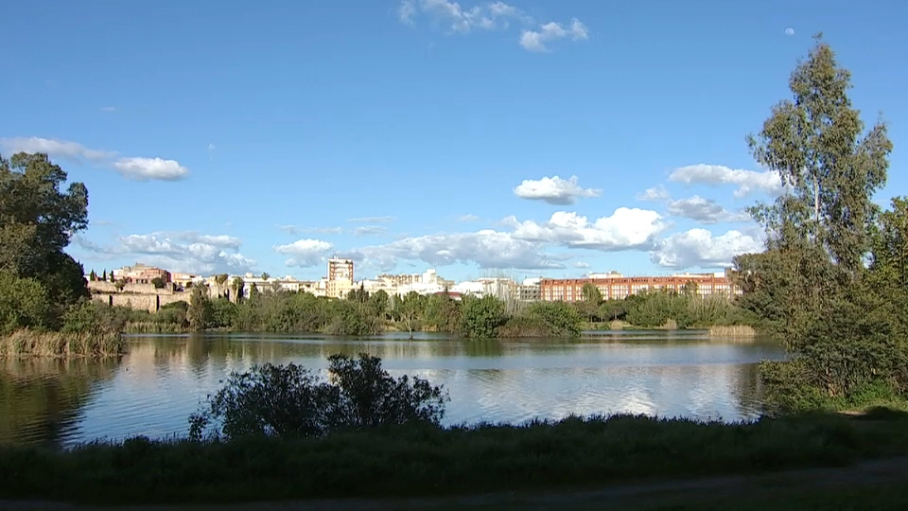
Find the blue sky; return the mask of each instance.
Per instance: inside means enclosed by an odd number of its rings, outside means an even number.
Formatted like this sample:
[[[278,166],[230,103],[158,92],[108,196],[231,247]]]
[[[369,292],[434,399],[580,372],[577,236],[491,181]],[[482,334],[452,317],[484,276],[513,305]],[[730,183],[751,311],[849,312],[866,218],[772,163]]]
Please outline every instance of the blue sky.
[[[34,1],[6,4],[0,22],[4,80],[0,81],[0,151],[44,150],[90,190],[90,226],[68,250],[89,269],[109,269],[140,261],[177,271],[290,274],[304,279],[324,276],[325,258],[334,254],[354,257],[359,277],[387,271],[418,272],[434,266],[445,278],[463,279],[501,270],[514,275],[578,276],[593,271],[651,274],[721,269],[735,253],[760,249],[760,231],[740,214],[741,209],[778,191],[777,181],[754,164],[743,137],[759,130],[773,104],[788,97],[787,77],[821,30],[853,77],[852,99],[869,125],[883,112],[894,143],[889,183],[878,200],[905,192],[903,141],[908,135],[903,50],[908,44],[902,25],[908,4],[897,0],[875,2],[872,7],[844,0],[735,2],[693,0],[685,2],[559,1],[335,0],[331,2],[269,1]]]

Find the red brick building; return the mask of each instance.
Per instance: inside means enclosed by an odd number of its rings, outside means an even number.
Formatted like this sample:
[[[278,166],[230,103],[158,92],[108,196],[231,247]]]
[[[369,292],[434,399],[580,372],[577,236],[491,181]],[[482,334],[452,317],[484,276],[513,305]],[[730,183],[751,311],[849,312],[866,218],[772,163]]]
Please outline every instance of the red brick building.
[[[645,291],[666,290],[681,292],[687,284],[691,284],[699,296],[721,295],[728,296],[741,293],[727,276],[722,274],[689,274],[651,277],[647,276],[637,277],[625,277],[619,274],[592,275],[586,278],[574,279],[541,279],[540,284],[540,299],[544,301],[561,301],[570,302],[583,300],[582,289],[585,284],[591,283],[599,289],[603,299],[623,299],[630,295]]]

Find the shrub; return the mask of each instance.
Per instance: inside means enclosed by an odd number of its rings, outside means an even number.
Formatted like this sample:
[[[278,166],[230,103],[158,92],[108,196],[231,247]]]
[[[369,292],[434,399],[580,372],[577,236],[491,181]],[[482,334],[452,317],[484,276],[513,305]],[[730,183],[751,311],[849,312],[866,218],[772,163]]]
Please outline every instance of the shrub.
[[[328,358],[330,381],[322,381],[308,369],[295,364],[257,366],[244,373],[232,373],[223,388],[208,399],[207,407],[190,417],[190,439],[201,440],[205,431],[214,420],[220,423],[213,436],[229,439],[250,436],[320,436],[337,429],[420,423],[438,425],[444,413],[444,404],[448,398],[441,388],[431,386],[426,380],[404,376],[395,380],[383,370],[379,358],[361,354],[357,360],[345,355],[334,355]]]

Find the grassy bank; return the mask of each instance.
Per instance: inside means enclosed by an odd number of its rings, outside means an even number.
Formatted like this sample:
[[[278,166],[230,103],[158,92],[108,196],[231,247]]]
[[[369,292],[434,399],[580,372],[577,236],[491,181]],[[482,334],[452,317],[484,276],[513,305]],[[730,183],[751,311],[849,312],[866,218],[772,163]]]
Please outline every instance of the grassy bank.
[[[737,337],[750,338],[755,337],[757,332],[752,326],[744,325],[729,325],[727,326],[713,326],[709,328],[709,335],[712,337]]]
[[[120,332],[87,333],[40,332],[24,329],[13,333],[0,339],[0,357],[98,357],[115,356],[121,354],[125,351],[125,345]]]
[[[908,453],[908,415],[893,412],[856,418],[839,415],[819,415],[763,420],[753,424],[735,425],[621,416],[605,419],[570,419],[557,423],[539,423],[522,426],[480,426],[465,428],[406,427],[332,434],[322,439],[295,439],[251,438],[227,443],[155,442],[139,439],[118,445],[94,444],[63,452],[29,448],[0,448],[0,498],[37,498],[99,503],[148,502],[212,502],[301,499],[324,497],[381,497],[477,493],[489,491],[598,487],[625,482],[767,472],[789,468],[847,464],[860,459]]]

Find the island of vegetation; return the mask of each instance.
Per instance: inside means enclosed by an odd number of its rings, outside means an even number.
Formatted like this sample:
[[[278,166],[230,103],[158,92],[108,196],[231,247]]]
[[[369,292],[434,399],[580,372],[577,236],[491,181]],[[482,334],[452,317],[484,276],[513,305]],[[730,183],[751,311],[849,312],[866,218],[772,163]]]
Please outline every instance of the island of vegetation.
[[[750,424],[728,424],[622,416],[580,418],[523,424],[441,426],[446,392],[418,378],[391,378],[374,357],[331,356],[328,381],[300,366],[263,366],[235,375],[190,420],[188,438],[166,441],[137,438],[120,443],[97,443],[63,451],[32,447],[0,448],[0,497],[100,502],[198,502],[367,496],[382,497],[603,486],[619,482],[763,472],[795,467],[847,464],[860,459],[908,454],[907,408],[908,369],[908,200],[895,197],[884,211],[872,199],[886,181],[892,144],[881,121],[867,130],[849,99],[850,73],[838,65],[833,50],[820,39],[790,77],[791,99],[774,106],[761,131],[747,140],[758,163],[778,172],[787,190],[773,203],[754,206],[751,212],[767,231],[766,251],[736,257],[732,274],[744,292],[732,308],[715,313],[715,321],[752,321],[783,341],[791,359],[759,366],[767,404],[765,416]],[[72,185],[67,195],[55,191],[64,174],[42,155],[17,155],[3,167],[3,320],[7,333],[25,327],[83,333],[108,329],[110,319],[82,301],[81,267],[61,252],[70,234],[85,225],[86,192],[81,185]],[[607,318],[619,317],[614,303],[588,303],[588,312],[562,303],[532,305],[523,311],[510,311],[493,298],[469,299],[457,306],[444,297],[403,299],[393,319],[380,303],[385,298],[353,294],[348,300],[322,301],[307,295],[252,296],[235,308],[200,298],[184,307],[162,311],[195,329],[228,328],[368,334],[385,320],[478,337],[576,332],[578,323],[605,308]],[[658,326],[670,319],[695,324],[704,317],[682,315],[703,306],[676,296],[655,296],[625,303],[627,320]],[[29,193],[38,193],[59,210],[56,227],[37,225]],[[904,476],[898,482],[862,493],[876,510],[888,494],[904,499]],[[115,320],[117,329],[132,318]]]

